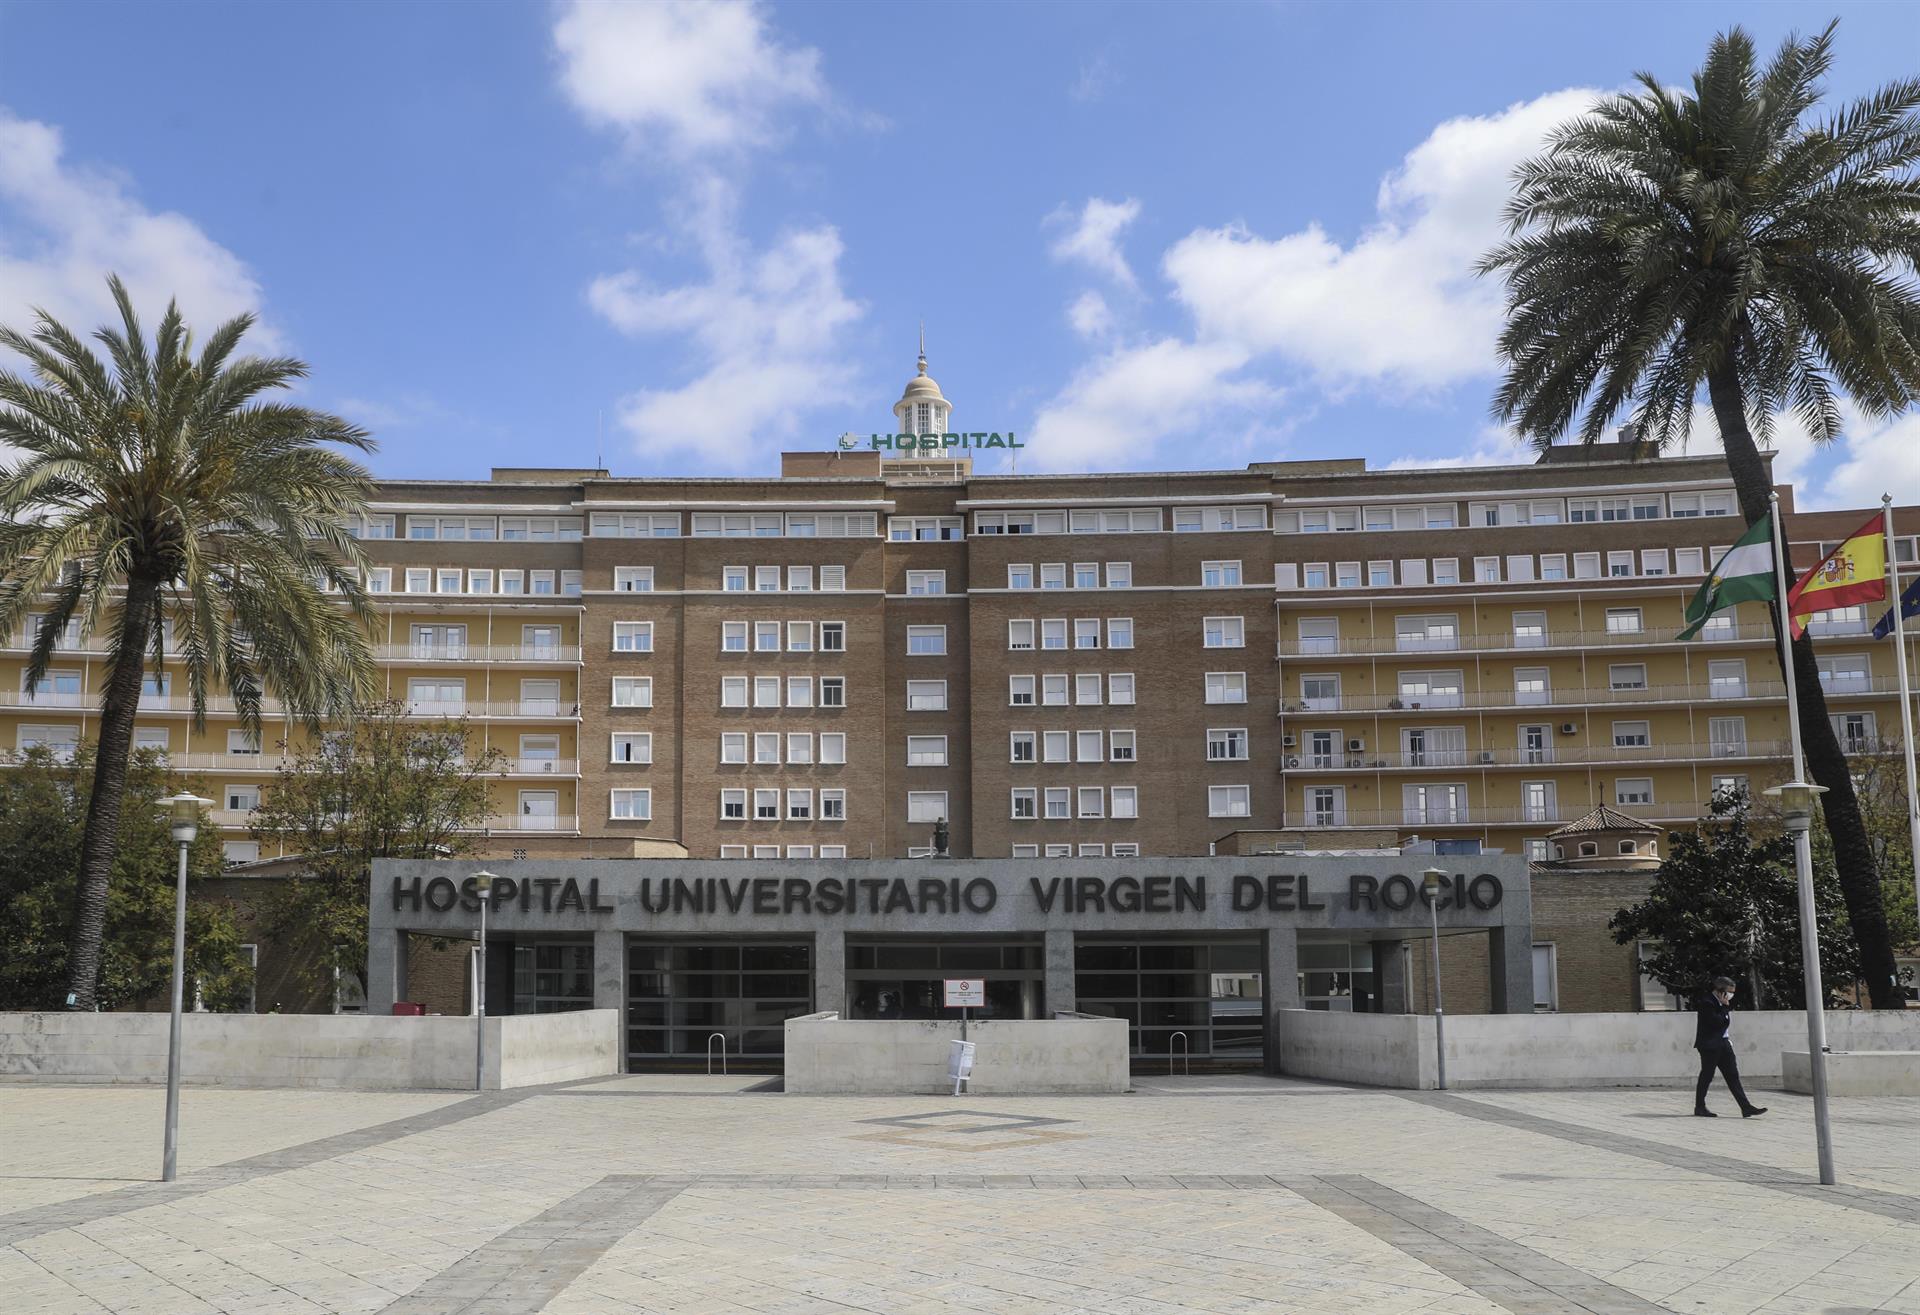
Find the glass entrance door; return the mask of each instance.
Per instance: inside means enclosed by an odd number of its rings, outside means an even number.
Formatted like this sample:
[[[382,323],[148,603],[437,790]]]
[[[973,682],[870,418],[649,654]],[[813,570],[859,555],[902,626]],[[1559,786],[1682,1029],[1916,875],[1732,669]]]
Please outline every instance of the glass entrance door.
[[[1126,1018],[1131,1025],[1131,1052],[1136,1056],[1163,1056],[1183,1049],[1192,1056],[1255,1062],[1263,1056],[1263,985],[1259,942],[1179,940],[1124,942],[1075,936],[1077,1009],[1085,1013]]]
[[[863,942],[850,939],[847,948],[847,1017],[858,1019],[959,1019],[961,1011],[944,1007],[943,980],[953,978],[984,979],[986,1004],[968,1011],[973,1019],[1033,1019],[1045,1017],[1042,943],[1037,937],[1010,942],[945,938],[938,941],[905,939]]]
[[[632,940],[628,946],[628,1011],[627,1054],[630,1067],[667,1062],[704,1063],[710,1043],[716,1056],[723,1037],[730,1060],[777,1060],[784,1054],[784,1020],[813,1011],[812,946],[807,942],[738,941],[663,942]]]

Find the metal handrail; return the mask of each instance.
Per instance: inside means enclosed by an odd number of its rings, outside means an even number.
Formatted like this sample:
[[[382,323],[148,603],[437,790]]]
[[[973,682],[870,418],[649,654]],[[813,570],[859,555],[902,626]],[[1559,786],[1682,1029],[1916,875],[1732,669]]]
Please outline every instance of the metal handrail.
[[[727,1076],[727,1062],[726,1039],[724,1033],[714,1032],[709,1034],[706,1041],[707,1061],[707,1075],[712,1076],[713,1054],[713,1042],[717,1038],[720,1042],[721,1076]]]
[[[1183,1031],[1175,1031],[1169,1035],[1169,1076],[1174,1075],[1174,1062],[1175,1054],[1173,1046],[1173,1039],[1178,1037],[1180,1044],[1180,1055],[1183,1066],[1183,1076],[1191,1076],[1190,1057],[1190,1046],[1187,1034]]]

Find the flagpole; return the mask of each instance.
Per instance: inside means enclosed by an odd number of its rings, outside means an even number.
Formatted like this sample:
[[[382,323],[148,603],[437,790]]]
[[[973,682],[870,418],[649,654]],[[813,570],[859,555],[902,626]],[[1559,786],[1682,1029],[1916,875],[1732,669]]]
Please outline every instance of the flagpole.
[[[1819,1181],[1824,1185],[1836,1184],[1828,1101],[1824,1004],[1812,871],[1810,824],[1820,789],[1806,781],[1796,684],[1785,543],[1777,490],[1769,493],[1777,590],[1776,630],[1787,699],[1793,758],[1793,781],[1768,792],[1779,797],[1794,846],[1797,895],[1803,963],[1803,977]]]
[[[1911,854],[1916,894],[1916,908],[1920,911],[1920,778],[1916,774],[1916,752],[1912,704],[1909,682],[1906,639],[1903,620],[1904,600],[1897,564],[1893,526],[1893,499],[1889,493],[1882,498],[1889,592],[1893,615],[1897,673],[1905,761]]]

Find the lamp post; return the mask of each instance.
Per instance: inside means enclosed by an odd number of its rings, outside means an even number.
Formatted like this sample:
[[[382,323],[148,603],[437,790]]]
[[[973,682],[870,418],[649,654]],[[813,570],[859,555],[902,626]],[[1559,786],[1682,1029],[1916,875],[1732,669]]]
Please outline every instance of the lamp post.
[[[483,1090],[484,1060],[485,993],[487,970],[486,939],[486,922],[491,884],[495,879],[495,874],[482,870],[473,875],[476,890],[480,898],[479,945],[474,984],[476,1026],[475,1087],[476,1092]]]
[[[189,848],[197,837],[199,809],[214,802],[184,791],[157,801],[166,807],[172,837],[178,848],[174,942],[171,981],[171,1003],[163,1152],[163,1181],[175,1181],[177,1174],[178,1111],[181,1064],[183,996],[186,914],[186,885]]]
[[[1438,939],[1438,899],[1449,875],[1437,866],[1422,871],[1422,881],[1432,919],[1432,950],[1435,1030],[1436,1034],[1437,1086],[1441,1091],[1447,1089],[1444,1044],[1444,1012]]]
[[[1836,1182],[1829,1115],[1824,1026],[1824,1001],[1812,876],[1810,825],[1817,798],[1826,788],[1797,780],[1767,789],[1766,794],[1779,800],[1786,826],[1793,838],[1803,965],[1803,975],[1820,1183],[1831,1186]]]

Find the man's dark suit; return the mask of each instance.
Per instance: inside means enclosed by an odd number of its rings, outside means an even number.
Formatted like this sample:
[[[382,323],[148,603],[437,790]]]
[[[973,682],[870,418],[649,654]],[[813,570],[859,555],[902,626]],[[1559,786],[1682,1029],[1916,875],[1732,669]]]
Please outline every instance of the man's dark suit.
[[[1707,1095],[1716,1070],[1723,1076],[1729,1089],[1743,1112],[1754,1108],[1744,1092],[1729,1034],[1731,1007],[1710,992],[1700,997],[1696,1004],[1697,1021],[1695,1047],[1701,1055],[1701,1066],[1696,1089],[1696,1110],[1704,1110]]]

